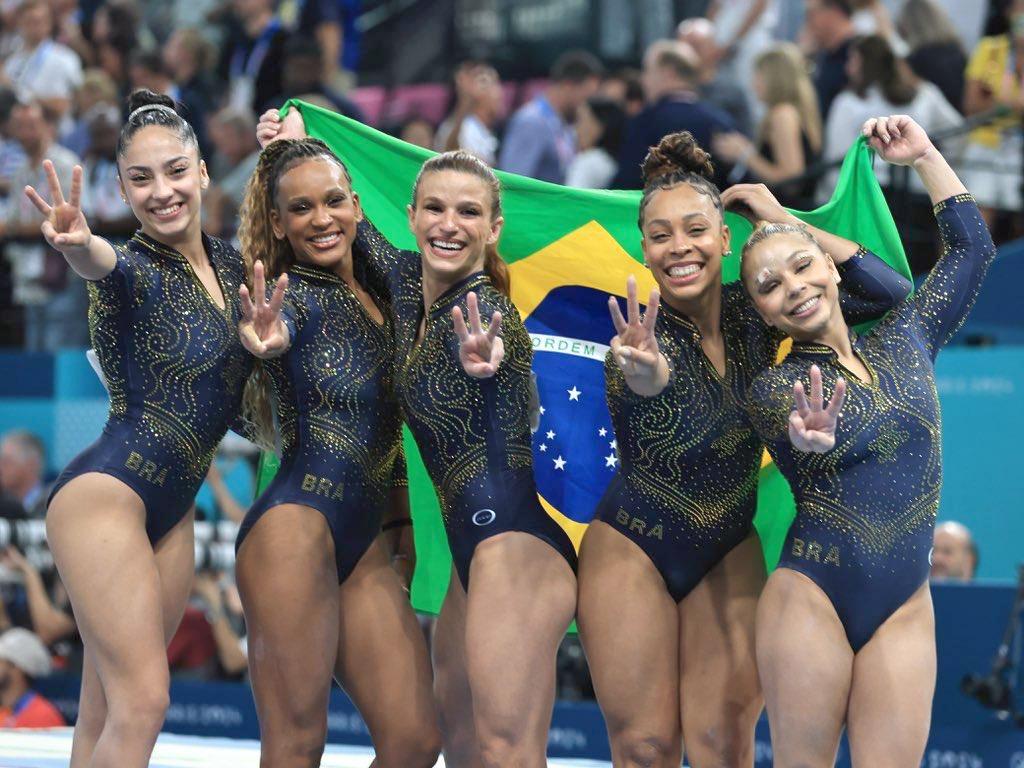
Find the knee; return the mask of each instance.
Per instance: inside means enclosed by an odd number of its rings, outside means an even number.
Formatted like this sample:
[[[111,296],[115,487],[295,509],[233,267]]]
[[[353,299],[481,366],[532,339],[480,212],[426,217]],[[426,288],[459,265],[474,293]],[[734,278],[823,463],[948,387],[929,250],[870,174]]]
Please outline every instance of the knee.
[[[754,723],[741,722],[739,718],[729,718],[720,722],[693,729],[686,729],[685,743],[687,760],[696,768],[711,766],[718,768],[730,768],[750,765],[753,759],[754,743]]]
[[[262,764],[303,768],[320,764],[326,741],[326,729],[305,727],[282,730],[261,730],[261,752]]]
[[[376,758],[376,764],[382,768],[431,768],[436,764],[442,748],[440,732],[437,728],[425,725],[418,728],[410,728],[374,743]]]
[[[154,736],[160,732],[170,703],[167,682],[157,682],[141,685],[133,685],[130,689],[119,692],[115,688],[107,691],[106,725],[118,729],[125,729]]]
[[[638,768],[653,768],[678,764],[680,748],[678,738],[638,731],[624,733],[617,737],[613,746],[617,764]]]

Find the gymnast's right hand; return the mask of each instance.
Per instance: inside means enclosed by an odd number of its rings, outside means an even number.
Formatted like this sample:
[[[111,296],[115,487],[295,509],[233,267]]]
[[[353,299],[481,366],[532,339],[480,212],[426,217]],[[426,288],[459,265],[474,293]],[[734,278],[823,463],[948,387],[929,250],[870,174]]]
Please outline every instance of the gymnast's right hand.
[[[659,308],[660,296],[656,288],[651,290],[646,312],[642,320],[637,295],[636,279],[631,275],[627,281],[627,318],[623,317],[617,299],[609,296],[609,310],[617,333],[610,343],[614,360],[625,376],[629,387],[635,392],[643,396],[653,396],[658,394],[667,386],[669,378],[668,364],[660,350],[654,330]]]
[[[281,309],[289,278],[283,273],[279,278],[269,302],[267,302],[264,269],[262,261],[256,261],[254,267],[253,290],[255,302],[244,284],[239,289],[242,317],[238,327],[240,339],[244,347],[253,355],[262,359],[274,358],[284,353],[290,345],[290,338],[288,330],[281,317]]]
[[[48,204],[32,186],[25,187],[25,194],[33,204],[46,218],[41,225],[41,231],[48,244],[69,258],[81,257],[88,254],[92,234],[80,205],[83,180],[83,172],[81,166],[76,165],[73,170],[70,194],[70,199],[65,201],[60,183],[53,163],[48,159],[43,162],[53,204]]]
[[[296,108],[290,108],[284,120],[280,116],[280,110],[273,108],[263,113],[260,117],[257,126],[257,139],[262,149],[277,139],[302,139],[308,136],[301,113]]]
[[[805,452],[825,453],[832,449],[835,445],[838,416],[845,398],[846,382],[842,377],[837,379],[834,392],[827,406],[824,403],[821,370],[815,365],[811,365],[810,372],[811,393],[809,402],[800,379],[794,382],[794,393],[795,409],[791,412],[789,422],[789,433],[791,442],[796,449]]]

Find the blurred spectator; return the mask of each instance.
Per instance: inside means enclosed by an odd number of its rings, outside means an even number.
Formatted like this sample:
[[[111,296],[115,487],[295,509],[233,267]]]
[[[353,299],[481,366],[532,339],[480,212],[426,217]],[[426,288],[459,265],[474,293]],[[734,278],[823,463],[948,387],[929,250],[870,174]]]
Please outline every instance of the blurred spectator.
[[[607,75],[601,83],[599,90],[599,94],[617,102],[624,111],[627,117],[632,117],[639,113],[645,107],[645,100],[640,71],[629,67],[619,69]]]
[[[206,121],[213,108],[215,90],[210,77],[216,55],[215,49],[197,28],[175,29],[162,50],[163,62],[176,88],[176,99],[184,108],[186,117],[194,128],[203,157],[209,157],[212,150],[206,131]]]
[[[664,135],[682,130],[690,131],[701,146],[710,150],[713,134],[735,132],[736,126],[727,114],[701,100],[697,92],[698,71],[696,54],[690,46],[676,41],[663,40],[650,45],[644,56],[643,83],[649,106],[628,121],[619,160],[619,166],[613,185],[616,189],[639,189],[642,185],[640,166],[650,147],[657,144]]]
[[[215,151],[210,163],[211,186],[204,196],[205,218],[205,227],[211,234],[228,239],[234,236],[237,225],[237,216],[248,180],[255,168],[259,157],[259,149],[254,130],[256,120],[250,109],[228,106],[216,113],[209,121],[208,132]]]
[[[207,622],[211,628],[216,648],[216,657],[221,673],[218,677],[239,678],[247,672],[247,652],[246,639],[238,629],[243,626],[241,619],[241,605],[235,584],[225,575],[204,572],[196,575],[193,585],[193,595],[201,601]]]
[[[855,35],[852,19],[852,8],[850,0],[805,0],[805,24],[804,33],[812,47],[814,58],[814,83],[819,102],[819,112],[823,120],[827,120],[832,101],[847,85],[846,63],[850,46]]]
[[[935,0],[906,0],[896,21],[897,29],[908,45],[907,63],[917,77],[935,84],[949,103],[962,113],[967,60],[963,44],[956,28],[946,12]]]
[[[323,54],[317,42],[299,37],[292,37],[286,40],[283,50],[282,79],[283,91],[277,94],[263,106],[263,110],[280,106],[289,98],[302,98],[307,101],[315,96],[328,103],[330,109],[360,122],[365,122],[362,112],[357,105],[341,93],[335,90],[324,81],[322,73]]]
[[[217,669],[217,645],[213,630],[202,607],[193,600],[186,607],[180,623],[168,644],[167,653],[170,671],[173,676],[199,680],[208,680],[216,677]]]
[[[962,176],[965,184],[974,196],[990,229],[994,227],[997,211],[1021,211],[1021,173],[1024,156],[1022,152],[1021,114],[1024,110],[1024,90],[1021,85],[1024,74],[1024,0],[1012,0],[1005,8],[1003,16],[1009,30],[1005,34],[983,37],[971,55],[966,74],[964,110],[968,116],[981,114],[997,108],[1004,110],[1005,114],[976,129],[970,134],[964,158]]]
[[[432,150],[436,142],[436,134],[433,124],[425,118],[417,115],[409,118],[402,123],[396,133],[400,139],[416,146]]]
[[[45,199],[49,194],[49,183],[42,165],[44,159],[50,159],[64,188],[69,190],[73,167],[79,161],[77,156],[53,142],[56,132],[55,118],[46,112],[38,101],[15,106],[10,123],[12,134],[26,153],[27,160],[12,176],[11,187],[17,194],[12,195],[5,220],[0,227],[0,233],[7,241],[4,252],[11,264],[14,301],[25,309],[25,348],[31,351],[54,351],[60,348],[86,346],[88,339],[86,316],[87,300],[84,282],[76,277],[69,280],[69,270],[62,255],[47,246],[40,233],[41,214],[21,191],[27,184],[35,187]]]
[[[256,488],[255,463],[258,458],[258,451],[253,444],[233,432],[228,432],[219,446],[206,479],[196,496],[197,517],[212,522],[218,522],[226,519],[240,522],[254,497]]]
[[[969,529],[959,522],[947,521],[936,526],[934,536],[930,575],[933,580],[970,581],[974,579],[980,558],[978,550]]]
[[[137,50],[130,56],[128,69],[130,90],[147,89],[156,93],[168,95],[173,99],[177,99],[177,87],[166,69],[161,53],[156,50]]]
[[[799,49],[791,43],[781,43],[757,57],[752,88],[767,110],[758,130],[755,144],[739,133],[718,135],[713,142],[714,153],[728,162],[746,166],[752,178],[768,185],[783,205],[807,209],[813,198],[815,179],[782,183],[804,173],[822,151],[822,124],[814,91]]]
[[[95,64],[109,75],[119,88],[119,99],[128,96],[128,63],[131,56],[137,49],[152,47],[155,43],[145,27],[141,25],[138,11],[132,0],[107,0],[96,11],[92,19],[92,38],[96,59]]]
[[[54,19],[54,27],[53,38],[70,49],[77,54],[81,62],[89,64],[93,61],[94,53],[91,42],[85,37],[82,27],[83,14],[78,0],[49,0]]]
[[[239,524],[243,521],[246,513],[246,507],[239,503],[225,481],[217,460],[211,462],[206,477],[206,486],[209,490],[215,504],[215,509],[210,511],[204,509],[203,517],[208,520],[229,520]],[[201,506],[197,500],[197,514]],[[210,514],[214,511],[218,514]]]
[[[82,206],[88,216],[93,231],[114,242],[126,241],[138,227],[138,222],[122,195],[116,152],[121,125],[120,111],[114,106],[100,103],[91,109],[85,120],[89,135],[89,148],[83,163],[83,177]]]
[[[683,20],[677,28],[677,40],[691,46],[699,57],[698,76],[698,93],[703,100],[730,115],[740,132],[746,135],[751,135],[751,111],[748,93],[730,76],[724,76],[720,71],[714,24],[706,18],[698,17]]]
[[[27,430],[16,429],[7,432],[0,440],[0,492],[18,501],[30,517],[40,519],[45,517],[46,506],[49,488],[44,482],[44,473],[46,465],[45,445],[38,436]]]
[[[60,727],[65,725],[64,718],[53,704],[32,689],[33,679],[48,675],[52,667],[47,649],[36,635],[22,628],[12,628],[0,635],[0,728],[37,728]]]
[[[751,83],[755,59],[773,43],[773,33],[777,18],[776,0],[711,0],[705,15],[713,25],[717,45],[713,55],[722,71],[723,79],[738,84]],[[755,120],[759,120],[762,113],[760,104],[752,92],[747,91],[750,112]]]
[[[69,111],[74,90],[82,83],[82,68],[79,58],[71,49],[53,40],[53,15],[48,0],[24,0],[19,7],[17,18],[20,41],[19,49],[4,64],[4,74],[15,90],[21,101],[37,100],[56,117],[60,118]]]
[[[84,157],[88,152],[90,144],[88,120],[94,109],[98,106],[117,109],[119,105],[119,99],[117,86],[107,73],[100,69],[87,69],[84,73],[81,87],[75,92],[73,112],[74,119],[68,131],[60,137],[59,143],[80,157]]]
[[[297,38],[314,43],[324,52],[319,73],[322,81],[330,88],[344,92],[353,86],[359,59],[360,34],[356,24],[362,0],[282,0],[279,7],[279,13],[289,31]]]
[[[584,51],[568,51],[556,60],[550,72],[550,82],[544,92],[517,110],[513,115],[506,130],[500,153],[499,166],[503,170],[555,183],[563,183],[568,165],[576,151],[574,134],[571,125],[578,107],[598,90],[604,70],[600,62],[591,54]]]
[[[902,58],[908,53],[908,46],[897,31],[888,7],[882,0],[850,0],[854,12],[851,19],[856,34],[861,36],[874,35],[880,36],[887,40],[895,53]]]
[[[494,131],[504,115],[504,97],[499,76],[496,70],[485,62],[471,61],[462,63],[457,69],[454,78],[456,102],[454,111],[438,128],[434,146],[439,151],[462,149],[471,153],[493,166],[497,160],[499,140]]]
[[[49,647],[75,636],[77,629],[63,585],[55,574],[55,599],[50,593],[38,568],[14,546],[10,546],[4,551],[2,561],[4,565],[19,574],[22,580],[28,612],[28,627]]]
[[[13,90],[6,86],[0,86],[0,219],[5,218],[5,212],[8,206],[8,195],[11,188],[11,180],[14,174],[26,161],[26,156],[19,142],[12,137],[10,131],[10,122],[13,111],[17,104],[17,97]]]
[[[238,24],[231,39],[222,51],[220,71],[229,88],[228,98],[231,105],[238,108],[245,108],[257,113],[283,90],[282,65],[284,48],[287,34],[275,13],[273,0],[232,0],[233,11]]]
[[[826,124],[825,141],[825,159],[840,160],[860,134],[860,128],[867,119],[889,114],[907,114],[930,134],[954,129],[964,122],[962,116],[944,97],[936,86],[926,81],[914,82],[908,70],[896,56],[884,37],[873,35],[855,39],[851,47],[848,63],[849,88],[836,98]],[[825,177],[822,197],[830,196],[838,176],[838,169],[834,169]],[[890,164],[875,163],[875,171],[881,184],[889,183]],[[916,174],[911,178],[912,188],[923,193],[923,186]]]
[[[579,152],[570,163],[566,176],[566,185],[579,188],[604,189],[609,187],[617,171],[617,162],[625,126],[625,113],[615,101],[601,96],[593,96],[578,109],[575,125]]]

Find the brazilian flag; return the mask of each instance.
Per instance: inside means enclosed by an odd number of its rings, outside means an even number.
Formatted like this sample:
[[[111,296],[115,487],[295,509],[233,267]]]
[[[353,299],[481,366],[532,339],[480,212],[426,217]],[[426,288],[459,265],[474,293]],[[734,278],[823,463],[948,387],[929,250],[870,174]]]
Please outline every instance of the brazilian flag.
[[[636,276],[640,296],[646,296],[655,281],[643,265],[637,221],[639,192],[577,190],[498,171],[503,188],[504,230],[498,247],[511,272],[512,297],[532,337],[542,416],[533,442],[536,479],[542,505],[578,545],[599,499],[618,465],[618,454],[604,395],[603,360],[614,332],[607,308],[608,294],[624,296],[627,276]],[[326,142],[347,165],[367,218],[399,249],[416,250],[416,242],[408,227],[406,209],[420,165],[433,154],[339,115],[303,102],[288,102],[301,111],[309,134]],[[865,245],[908,277],[910,272],[896,228],[871,168],[872,153],[861,138],[847,154],[833,199],[818,210],[797,214],[809,223]],[[410,434],[405,436],[418,563],[411,597],[416,609],[437,613],[449,581],[451,563],[435,493]],[[794,512],[793,495],[777,470],[766,459],[762,469],[756,521],[769,567],[775,565]],[[723,262],[723,280],[738,279],[739,253],[752,228],[743,218],[727,213],[734,255]],[[264,488],[277,465],[273,456],[266,456],[259,486]]]

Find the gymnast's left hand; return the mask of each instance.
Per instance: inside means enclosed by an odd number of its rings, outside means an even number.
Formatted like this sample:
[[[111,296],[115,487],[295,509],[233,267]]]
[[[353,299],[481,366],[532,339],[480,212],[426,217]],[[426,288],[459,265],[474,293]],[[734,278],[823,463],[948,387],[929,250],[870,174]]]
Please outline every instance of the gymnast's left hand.
[[[631,275],[627,280],[627,317],[623,317],[617,299],[613,296],[609,297],[609,309],[616,332],[610,343],[613,358],[625,376],[628,385],[636,393],[647,397],[659,394],[668,384],[669,372],[667,361],[660,351],[655,331],[655,327],[661,296],[655,288],[651,290],[646,310],[642,318],[637,295],[636,279]]]
[[[810,369],[811,394],[808,401],[802,382],[798,380],[794,382],[794,399],[796,408],[791,412],[789,422],[789,433],[791,442],[796,449],[805,452],[825,453],[835,446],[837,420],[845,398],[846,384],[844,378],[838,378],[832,397],[826,407],[824,403],[821,370],[814,364]]]
[[[460,307],[456,306],[452,311],[454,330],[460,341],[460,361],[467,374],[475,378],[487,378],[495,375],[504,357],[503,341],[499,335],[502,318],[501,313],[496,311],[492,316],[487,330],[483,331],[476,292],[470,292],[467,297],[467,307],[469,318],[468,329]]]
[[[238,327],[240,339],[243,345],[251,354],[262,359],[274,358],[284,353],[290,345],[289,332],[281,317],[281,309],[289,278],[283,273],[278,279],[269,303],[266,296],[265,274],[262,261],[256,261],[254,268],[254,301],[246,285],[240,286],[239,290],[242,318]]]

